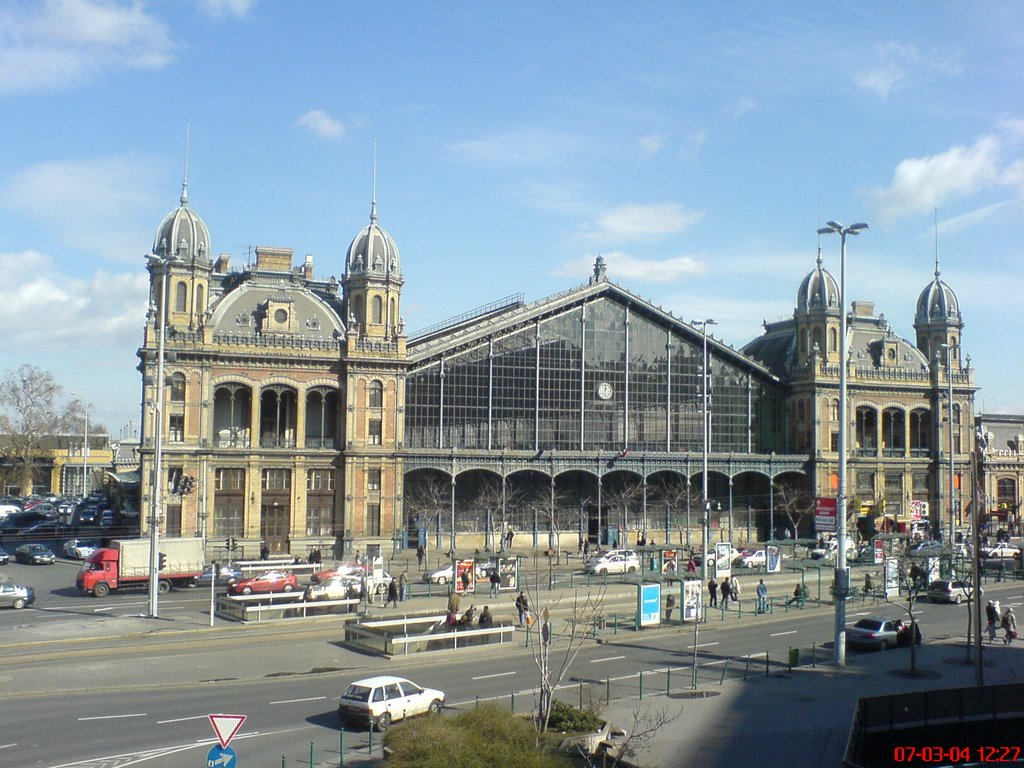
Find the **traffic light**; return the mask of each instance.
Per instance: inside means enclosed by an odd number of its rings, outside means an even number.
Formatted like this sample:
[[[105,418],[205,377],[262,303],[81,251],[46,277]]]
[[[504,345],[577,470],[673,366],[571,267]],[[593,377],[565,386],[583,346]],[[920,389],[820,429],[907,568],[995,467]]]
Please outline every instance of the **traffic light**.
[[[182,495],[187,495],[193,493],[195,482],[195,478],[191,476],[182,476],[178,485],[178,492]]]
[[[226,546],[227,550],[231,551],[235,551],[237,549],[236,538],[234,537],[229,537],[226,542]]]
[[[166,565],[166,555],[162,552],[158,552],[158,570],[161,571],[165,569]]]

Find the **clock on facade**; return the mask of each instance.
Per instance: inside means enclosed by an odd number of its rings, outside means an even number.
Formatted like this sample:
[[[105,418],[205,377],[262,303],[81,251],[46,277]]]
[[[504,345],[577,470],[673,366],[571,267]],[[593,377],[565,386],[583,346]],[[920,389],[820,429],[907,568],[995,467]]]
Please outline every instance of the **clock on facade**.
[[[596,393],[599,399],[608,400],[612,398],[613,394],[613,388],[611,384],[607,382],[602,382],[597,385]]]
[[[277,308],[274,313],[274,318],[277,323],[282,324],[288,321],[288,311],[282,308]]]

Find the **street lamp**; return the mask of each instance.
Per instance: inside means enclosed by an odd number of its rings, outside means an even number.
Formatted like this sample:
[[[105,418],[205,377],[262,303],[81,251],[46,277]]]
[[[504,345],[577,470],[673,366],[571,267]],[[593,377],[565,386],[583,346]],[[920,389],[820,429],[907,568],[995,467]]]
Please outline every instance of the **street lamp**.
[[[88,474],[88,462],[89,448],[88,444],[89,430],[89,406],[88,402],[83,400],[81,403],[85,411],[83,445],[82,490],[82,498],[85,499],[88,494],[87,482]],[[71,392],[72,397],[78,398],[77,393]]]
[[[702,332],[702,402],[703,422],[702,445],[703,462],[702,483],[702,581],[707,583],[708,577],[709,542],[710,536],[710,504],[708,496],[708,469],[710,434],[711,429],[708,384],[709,375],[707,339],[707,325],[717,325],[716,321],[712,319],[691,321],[694,326],[700,325]]]
[[[170,259],[165,255],[163,259],[153,258],[159,265],[162,270],[161,293],[158,324],[158,354],[156,384],[157,392],[154,419],[154,457],[152,487],[153,499],[150,520],[149,606],[149,617],[158,619],[160,521],[163,501],[163,492],[162,447],[164,426],[163,421],[165,391],[164,378],[166,331],[166,322]]]
[[[849,575],[847,571],[847,438],[847,373],[848,355],[845,280],[846,235],[856,235],[869,226],[865,223],[858,223],[846,227],[834,221],[828,221],[826,227],[818,229],[818,234],[839,234],[841,239],[840,277],[839,296],[840,320],[839,422],[839,453],[837,515],[837,546],[834,592],[835,603],[834,660],[837,665],[844,666],[846,661],[845,633],[846,617],[846,598],[849,591]]]
[[[954,542],[955,512],[954,502],[955,486],[954,424],[953,383],[952,355],[954,349],[959,350],[960,344],[941,344],[938,349],[946,351],[946,360],[948,424],[948,438],[949,484],[948,506],[949,522],[947,539],[951,550]]]

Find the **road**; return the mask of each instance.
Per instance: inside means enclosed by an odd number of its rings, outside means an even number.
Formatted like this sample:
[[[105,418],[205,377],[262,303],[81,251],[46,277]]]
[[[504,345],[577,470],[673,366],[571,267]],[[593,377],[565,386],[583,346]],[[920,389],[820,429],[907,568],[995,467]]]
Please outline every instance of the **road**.
[[[277,766],[283,754],[291,765],[308,758],[312,741],[318,764],[336,764],[340,735],[334,715],[335,699],[347,682],[380,670],[410,677],[421,684],[446,690],[450,707],[465,708],[492,697],[525,712],[530,706],[537,675],[530,650],[522,645],[431,656],[427,665],[421,657],[386,661],[337,646],[336,626],[301,631],[281,626],[206,635],[199,632],[106,642],[63,642],[15,659],[0,659],[5,716],[0,735],[0,764],[7,766],[124,766],[142,763],[153,768],[203,765],[214,736],[205,715],[217,712],[244,714],[249,717],[233,745],[244,765]],[[688,628],[606,634],[601,644],[587,642],[566,676],[560,697],[567,701],[601,699],[611,689],[612,697],[639,696],[641,685],[647,692],[689,689],[693,672],[693,631]],[[747,671],[763,675],[766,658],[776,672],[786,660],[790,646],[808,649],[831,642],[833,613],[825,609],[809,609],[746,620],[713,618],[699,627],[697,660],[700,686],[716,686],[724,674],[732,679]],[[926,642],[965,634],[967,606],[925,604],[919,610]],[[367,732],[346,733],[346,753],[366,755]],[[892,607],[850,608],[850,622],[867,613],[895,613]],[[1009,605],[1021,593],[1017,584],[996,587]],[[19,617],[50,612],[27,609]],[[195,598],[187,593],[181,599],[186,606]],[[904,648],[887,654],[909,654]]]

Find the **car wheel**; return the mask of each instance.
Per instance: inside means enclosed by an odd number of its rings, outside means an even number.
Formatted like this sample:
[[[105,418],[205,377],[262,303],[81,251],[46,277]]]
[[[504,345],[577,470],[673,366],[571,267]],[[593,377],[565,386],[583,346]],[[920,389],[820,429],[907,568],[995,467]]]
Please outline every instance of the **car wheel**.
[[[635,567],[631,566],[627,568],[627,574],[631,574],[635,573],[636,569]]]
[[[437,578],[437,583],[442,585],[446,585],[448,582],[448,578],[445,576],[441,576]]]
[[[438,700],[433,700],[430,704],[428,708],[428,713],[433,714],[439,714],[441,710],[441,702]]]
[[[158,583],[158,592],[162,594],[166,594],[170,592],[172,586],[170,581],[164,580],[160,580]]]
[[[251,595],[252,593],[252,589],[251,587],[247,585],[241,591],[243,595]]]
[[[285,593],[289,593],[293,591],[293,588],[291,584],[285,584],[283,590]]]
[[[108,584],[104,582],[98,582],[94,587],[93,592],[95,596],[101,598],[105,597],[109,594],[110,588]]]
[[[19,597],[14,600],[13,605],[13,609],[21,609],[25,607],[25,599]]]
[[[376,718],[375,724],[378,731],[385,731],[391,725],[391,715],[386,712]]]
[[[956,594],[958,595],[955,595],[954,600],[955,604],[959,605],[962,601],[962,597],[960,594]]]

